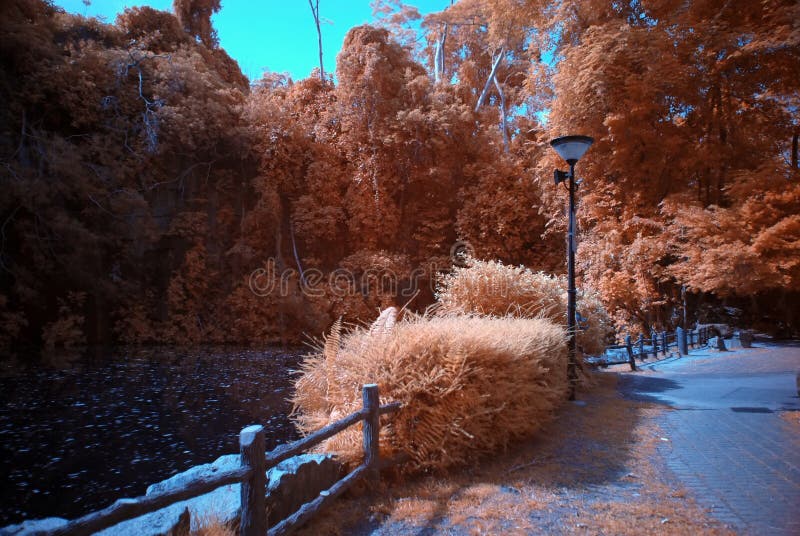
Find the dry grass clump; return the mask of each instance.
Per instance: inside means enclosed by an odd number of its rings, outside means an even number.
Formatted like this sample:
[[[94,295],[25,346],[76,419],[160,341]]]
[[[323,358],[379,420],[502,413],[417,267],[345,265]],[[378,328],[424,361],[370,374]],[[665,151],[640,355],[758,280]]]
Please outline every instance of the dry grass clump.
[[[238,533],[230,523],[226,523],[221,520],[219,516],[212,512],[207,512],[203,514],[195,514],[192,525],[194,526],[189,532],[189,536],[236,536]]]
[[[467,267],[457,268],[438,282],[437,297],[440,305],[438,310],[447,314],[458,313],[470,313],[484,315],[510,315],[529,318],[543,316],[557,323],[565,323],[567,295],[567,281],[565,277],[549,275],[542,272],[535,272],[523,267],[508,266],[496,261],[482,261],[469,258]],[[611,329],[612,323],[598,295],[594,291],[582,289],[577,296],[577,311],[587,321],[582,324],[577,336],[578,347],[586,354],[597,354],[603,351],[607,334]]]
[[[567,389],[565,331],[546,319],[480,317],[473,315],[412,316],[396,322],[396,314],[385,312],[371,329],[357,328],[343,335],[340,323],[335,324],[323,347],[304,362],[294,397],[296,423],[302,432],[309,433],[362,408],[361,387],[367,383],[378,383],[382,402],[400,401],[404,406],[396,415],[386,417],[381,429],[381,455],[388,457],[406,453],[412,461],[402,467],[404,471],[437,470],[474,460],[481,455],[505,448],[511,441],[529,435],[549,419],[553,410],[564,400]],[[345,459],[354,462],[361,459],[361,429],[355,426],[322,444],[321,450],[337,452]]]

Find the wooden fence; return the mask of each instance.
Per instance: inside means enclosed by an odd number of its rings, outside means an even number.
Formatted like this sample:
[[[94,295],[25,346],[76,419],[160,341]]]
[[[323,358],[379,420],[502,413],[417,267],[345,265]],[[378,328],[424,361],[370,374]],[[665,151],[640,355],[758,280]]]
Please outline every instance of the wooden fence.
[[[226,485],[241,483],[241,502],[240,535],[245,536],[275,536],[288,534],[307,521],[323,507],[350,487],[354,482],[363,477],[375,482],[379,479],[379,446],[380,416],[398,411],[402,405],[395,403],[380,406],[378,386],[372,383],[362,387],[363,409],[295,442],[280,446],[267,453],[263,425],[250,425],[240,432],[241,467],[208,476],[198,476],[177,489],[130,499],[121,499],[104,509],[71,521],[59,528],[41,533],[48,536],[66,535],[75,536],[89,535],[117,524],[156,511],[172,504],[202,495]],[[296,512],[267,531],[266,490],[266,472],[280,462],[309,449],[355,424],[363,420],[363,438],[364,462],[313,500],[305,504]]]
[[[602,366],[621,364],[629,364],[632,371],[636,370],[636,358],[643,360],[651,355],[657,358],[659,353],[665,357],[671,348],[676,348],[680,355],[687,355],[689,348],[695,348],[706,344],[715,333],[709,325],[692,330],[685,330],[679,327],[672,333],[651,331],[651,336],[647,338],[640,334],[637,340],[632,340],[631,336],[627,335],[623,344],[612,345],[605,348],[604,354],[616,350],[626,350],[625,360],[601,360],[596,362]]]

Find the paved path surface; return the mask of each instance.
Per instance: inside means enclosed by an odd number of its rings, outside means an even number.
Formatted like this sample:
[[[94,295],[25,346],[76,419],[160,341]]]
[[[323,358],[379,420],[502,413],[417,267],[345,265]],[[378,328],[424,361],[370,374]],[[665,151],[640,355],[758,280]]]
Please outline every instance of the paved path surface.
[[[627,397],[658,402],[674,409],[665,413],[660,422],[665,436],[659,450],[676,476],[714,516],[742,534],[775,535],[800,535],[800,401],[796,377],[800,370],[800,345],[756,344],[754,348],[720,352],[706,349],[692,350],[690,356],[643,366],[643,371],[623,375],[622,388]]]

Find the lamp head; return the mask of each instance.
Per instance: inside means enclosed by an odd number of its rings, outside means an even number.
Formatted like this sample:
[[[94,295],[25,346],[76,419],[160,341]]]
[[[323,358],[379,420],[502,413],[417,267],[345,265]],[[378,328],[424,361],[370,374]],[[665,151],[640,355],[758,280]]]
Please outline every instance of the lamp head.
[[[593,143],[594,141],[592,137],[579,135],[570,135],[553,139],[550,144],[566,162],[573,166],[584,154]]]

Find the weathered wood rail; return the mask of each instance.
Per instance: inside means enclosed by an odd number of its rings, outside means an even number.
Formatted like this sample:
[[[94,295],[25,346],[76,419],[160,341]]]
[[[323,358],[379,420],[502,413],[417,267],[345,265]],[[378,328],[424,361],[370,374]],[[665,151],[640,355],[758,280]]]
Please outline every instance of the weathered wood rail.
[[[629,364],[632,371],[637,370],[636,359],[644,360],[651,355],[657,358],[660,354],[665,357],[672,348],[676,348],[680,355],[687,355],[690,348],[695,348],[705,345],[711,337],[715,335],[712,326],[705,326],[695,329],[685,330],[679,327],[672,334],[665,331],[659,332],[652,330],[649,338],[645,338],[642,334],[634,341],[629,334],[625,338],[624,343],[604,347],[604,356],[610,351],[619,350],[626,350],[624,359],[597,361],[602,366],[621,364]]]
[[[362,409],[295,442],[280,446],[266,453],[263,425],[250,425],[240,432],[241,467],[211,476],[197,477],[177,489],[129,499],[121,499],[105,509],[88,514],[54,530],[40,532],[45,536],[81,536],[88,535],[155,511],[178,502],[200,496],[226,485],[241,483],[241,496],[240,536],[287,535],[306,522],[359,479],[366,478],[373,482],[377,481],[381,464],[379,453],[380,416],[398,411],[401,407],[400,402],[380,406],[378,386],[372,383],[362,387]],[[364,459],[360,465],[313,500],[305,504],[296,512],[273,527],[267,528],[266,493],[266,472],[279,463],[313,447],[362,420]]]

